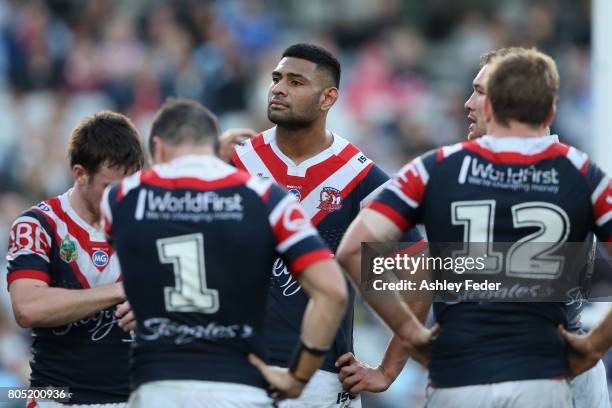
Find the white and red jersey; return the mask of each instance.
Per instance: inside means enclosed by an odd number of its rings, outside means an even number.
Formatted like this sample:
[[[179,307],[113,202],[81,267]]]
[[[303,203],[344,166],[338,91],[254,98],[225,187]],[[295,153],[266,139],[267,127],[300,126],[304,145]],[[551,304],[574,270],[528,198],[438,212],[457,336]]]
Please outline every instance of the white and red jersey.
[[[120,281],[120,270],[112,249],[106,241],[103,233],[81,219],[70,205],[69,192],[42,202],[26,211],[15,220],[11,228],[8,252],[7,278],[9,285],[16,280],[25,278],[43,281],[50,286],[71,289],[85,289]],[[128,359],[130,337],[118,327],[113,307],[78,321],[56,328],[33,328],[31,385],[38,387],[50,386],[69,387],[73,394],[72,403],[106,403],[127,401],[129,394]]]
[[[333,141],[331,146],[313,157],[297,165],[281,151],[276,142],[276,128],[272,128],[236,147],[232,161],[239,168],[261,178],[273,180],[296,196],[322,237],[332,250],[336,250],[345,231],[361,209],[375,194],[378,188],[388,180],[388,176],[356,147],[345,139],[333,133]],[[269,323],[271,362],[277,365],[286,366],[300,331],[302,318],[308,299],[281,260],[278,260],[273,271],[273,281],[270,293],[270,316]],[[352,333],[353,329],[353,309],[351,300],[331,353],[322,368],[333,373],[338,371],[334,364],[337,357],[353,349]],[[410,241],[421,241],[421,236],[414,230],[404,239]],[[350,295],[354,298],[354,292],[350,288]]]

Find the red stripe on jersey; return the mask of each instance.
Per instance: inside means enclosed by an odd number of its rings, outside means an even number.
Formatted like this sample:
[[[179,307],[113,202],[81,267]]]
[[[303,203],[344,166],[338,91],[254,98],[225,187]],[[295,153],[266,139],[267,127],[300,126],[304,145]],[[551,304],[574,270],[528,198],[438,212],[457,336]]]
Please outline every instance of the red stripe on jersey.
[[[89,281],[88,283],[87,279],[80,270],[80,269],[75,260],[69,264],[75,274],[75,276],[84,288],[90,288]],[[47,214],[41,210],[39,211],[46,219],[49,223],[54,233],[58,247],[61,247],[61,239],[57,233],[58,229],[55,220]],[[108,248],[108,255],[110,258],[112,251],[112,247],[109,245],[104,243],[100,243],[100,245]],[[88,252],[91,258],[92,254]],[[64,220],[68,226],[70,225]],[[69,233],[72,234],[69,228]]]
[[[579,172],[584,176],[586,176],[587,173],[589,168],[590,163],[589,160],[586,160],[582,167],[580,168]]]
[[[444,159],[444,155],[443,148],[441,147],[437,149],[436,160],[437,161],[439,162],[443,160]]]
[[[225,177],[210,181],[192,177],[164,178],[160,177],[153,169],[142,173],[141,180],[142,183],[166,189],[191,189],[205,191],[231,187],[245,184],[248,180],[250,176],[246,173],[242,171],[235,172]]]
[[[296,184],[298,185],[305,184],[300,192],[301,197],[307,197],[311,192],[317,188],[327,179],[348,163],[350,159],[361,151],[352,144],[348,144],[338,155],[334,155],[323,161],[307,169],[305,176],[305,178],[288,176],[291,179],[296,179],[295,182],[288,181],[289,184]]]
[[[341,192],[341,200],[344,200],[356,187],[367,175],[373,167],[374,163],[372,162],[367,166],[354,178],[349,182]],[[324,210],[321,210],[312,217],[311,221],[313,225],[317,225],[330,213]]]
[[[392,183],[399,187],[400,190],[405,196],[414,201],[419,205],[422,203],[426,185],[421,176],[414,161],[403,168],[394,179]]]
[[[37,408],[38,406],[35,400],[34,399],[28,403],[26,407],[27,408]]]
[[[560,143],[553,143],[545,150],[539,153],[531,155],[527,155],[516,152],[493,152],[483,147],[475,141],[464,143],[464,148],[478,154],[493,163],[500,164],[533,164],[546,159],[550,159],[567,155],[569,147]]]
[[[112,223],[107,219],[109,218],[105,216],[107,215],[102,214],[103,224],[104,228],[104,232],[108,238],[109,237],[112,235]]]
[[[44,282],[48,285],[50,285],[51,281],[50,275],[42,271],[34,270],[17,270],[8,274],[7,279],[9,285],[14,281],[20,279],[34,279],[39,280]]]
[[[251,140],[255,151],[255,152],[260,158],[271,173],[272,176],[276,182],[282,185],[286,184],[287,171],[288,171],[287,165],[279,158],[273,150],[270,144],[264,143],[263,134]]]
[[[318,262],[326,260],[334,259],[333,254],[327,249],[319,249],[300,256],[292,262],[291,262],[289,266],[289,270],[292,276],[296,279],[298,274],[308,267],[313,265]]]
[[[593,206],[594,215],[595,221],[601,217],[611,211],[612,211],[612,180],[608,182],[608,185],[599,196],[595,202]]]
[[[379,213],[386,217],[391,221],[403,231],[405,231],[409,229],[411,225],[401,214],[391,207],[383,203],[372,200],[366,207]]]
[[[266,191],[261,197],[264,202],[267,203],[269,200],[270,194],[272,189],[272,185],[270,185]]]
[[[231,161],[235,167],[241,170],[246,171],[247,171],[246,168],[240,159],[236,151],[234,149],[233,155],[232,153]]]
[[[87,249],[90,243],[89,238],[89,233],[83,229],[80,225],[73,221],[63,209],[60,202],[58,197],[52,199],[48,202],[50,206],[56,215],[66,224],[69,234],[76,238],[79,243],[83,249]],[[56,227],[53,231],[57,231]]]

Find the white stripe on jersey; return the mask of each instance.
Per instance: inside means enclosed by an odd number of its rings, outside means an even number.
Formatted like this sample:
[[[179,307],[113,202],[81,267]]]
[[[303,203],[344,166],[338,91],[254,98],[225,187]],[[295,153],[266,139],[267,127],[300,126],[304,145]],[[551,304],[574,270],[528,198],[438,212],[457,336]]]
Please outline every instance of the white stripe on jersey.
[[[600,227],[607,223],[608,221],[612,220],[612,210],[610,210],[596,220],[596,225]]]
[[[417,157],[413,162],[414,163],[422,181],[425,186],[428,183],[429,177],[428,173],[422,161],[421,157]]]
[[[268,191],[272,184],[272,182],[268,180],[264,180],[256,177],[252,177],[247,181],[246,186],[257,193],[261,198]]]
[[[523,137],[497,137],[486,135],[476,140],[476,141],[480,146],[494,153],[505,152],[514,152],[526,155],[533,155],[543,152],[553,144],[559,142],[557,135],[550,135],[538,137],[531,137],[527,138]]]
[[[253,147],[251,140],[246,140],[241,147],[241,145],[237,145],[235,149],[237,155],[248,173],[253,176],[267,175],[271,175],[273,173],[270,170],[259,156]]]
[[[297,199],[291,194],[287,194],[274,208],[269,215],[269,221],[271,226],[274,227],[281,218],[286,207],[292,203],[297,202]]]
[[[390,183],[386,188],[388,190],[392,192],[409,206],[415,209],[419,207],[419,204],[415,201],[402,192],[400,188],[396,185],[394,183]]]
[[[319,212],[320,198],[320,192],[323,187],[332,187],[337,189],[341,192],[373,161],[370,159],[363,160],[364,155],[360,150],[350,159],[344,165],[322,182],[315,188],[302,200],[301,205],[311,219]]]
[[[284,253],[291,247],[297,243],[308,237],[318,235],[314,228],[310,227],[292,235],[276,246],[276,250],[280,253]]]
[[[124,178],[121,182],[121,193],[123,197],[127,196],[130,191],[136,188],[140,185],[140,181],[141,171],[137,172]],[[112,217],[108,219],[112,222]],[[109,213],[110,215],[110,210]]]
[[[213,156],[201,155],[186,155],[173,160],[165,164],[155,165],[153,168],[156,174],[163,178],[171,179],[176,178],[195,178],[206,181],[210,181],[224,178],[236,172],[236,168],[228,164]]]
[[[578,170],[580,170],[583,166],[588,160],[588,155],[578,150],[571,146],[570,146],[567,153],[567,157]]]
[[[598,185],[593,192],[591,196],[591,200],[592,204],[595,204],[601,195],[607,188],[610,183],[610,178],[606,176],[604,176]]]
[[[442,147],[442,151],[444,158],[446,158],[455,153],[459,151],[463,148],[463,144],[461,143],[455,143],[457,144]]]

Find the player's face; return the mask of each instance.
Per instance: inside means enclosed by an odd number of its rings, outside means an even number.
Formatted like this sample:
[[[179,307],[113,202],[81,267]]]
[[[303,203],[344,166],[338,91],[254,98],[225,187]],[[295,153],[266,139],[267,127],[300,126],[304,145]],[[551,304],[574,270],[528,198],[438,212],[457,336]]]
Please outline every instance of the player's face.
[[[484,112],[484,101],[486,96],[485,79],[487,66],[485,65],[479,72],[473,81],[473,87],[474,91],[464,105],[464,106],[468,113],[468,118],[471,123],[469,126],[468,140],[476,139],[486,134],[486,122]]]
[[[96,218],[99,218],[99,205],[105,188],[109,185],[119,180],[127,174],[133,172],[121,167],[110,167],[106,164],[102,164],[96,173],[90,174],[86,174],[83,182],[78,184],[82,198],[89,212],[96,215]]]
[[[279,63],[272,73],[272,81],[269,88],[267,115],[271,122],[284,127],[297,128],[307,127],[322,114],[320,107],[323,98],[320,74],[317,70],[317,65],[313,62],[297,58],[285,57]]]

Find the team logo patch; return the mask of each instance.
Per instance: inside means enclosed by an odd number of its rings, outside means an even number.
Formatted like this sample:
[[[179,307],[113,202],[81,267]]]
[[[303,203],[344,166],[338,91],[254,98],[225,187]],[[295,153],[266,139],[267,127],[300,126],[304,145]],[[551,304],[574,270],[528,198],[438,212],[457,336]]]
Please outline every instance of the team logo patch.
[[[331,187],[324,187],[320,194],[320,203],[318,208],[327,212],[332,212],[341,209],[341,193],[338,189]]]
[[[295,196],[298,200],[301,200],[301,194],[299,190],[297,189],[291,189],[287,191]]]
[[[107,265],[109,261],[109,257],[107,253],[105,251],[101,250],[96,250],[92,255],[92,260],[94,264],[98,267],[103,267]]]
[[[78,255],[77,251],[76,244],[73,240],[71,240],[69,235],[68,235],[62,239],[60,249],[60,257],[65,263],[70,263],[76,260]]]
[[[49,206],[47,206],[44,202],[43,204],[42,202],[37,205],[38,208],[45,212],[49,212],[50,210]]]

